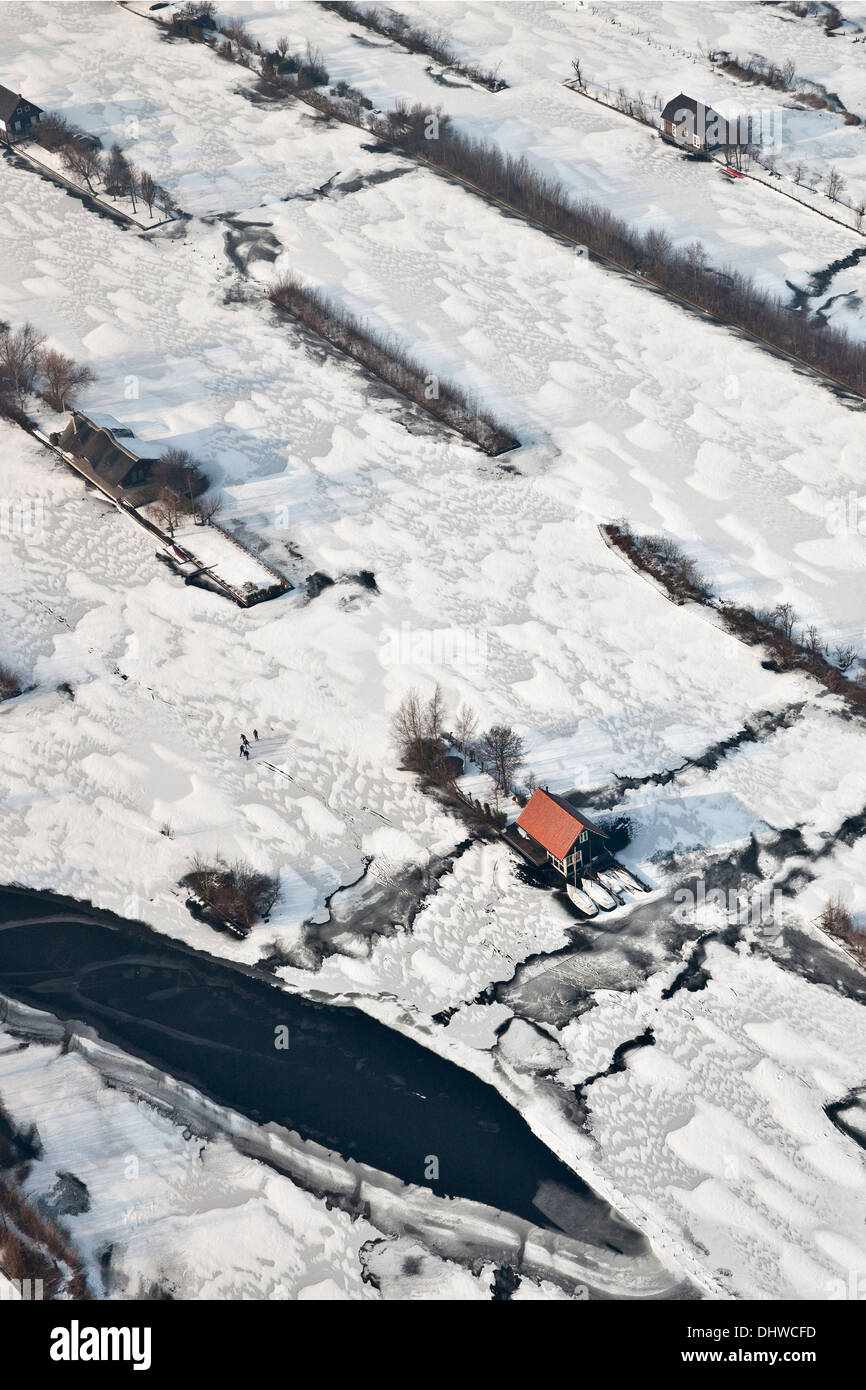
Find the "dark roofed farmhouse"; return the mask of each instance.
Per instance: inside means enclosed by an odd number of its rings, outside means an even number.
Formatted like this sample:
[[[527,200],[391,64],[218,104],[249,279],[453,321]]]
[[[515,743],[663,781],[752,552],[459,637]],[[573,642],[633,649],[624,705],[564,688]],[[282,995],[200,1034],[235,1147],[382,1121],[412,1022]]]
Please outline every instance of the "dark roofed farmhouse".
[[[749,143],[750,134],[747,120],[727,120],[712,108],[693,98],[681,93],[666,104],[661,113],[661,135],[663,139],[693,153],[706,154],[714,150],[742,146]]]
[[[154,475],[155,466],[165,451],[165,444],[144,441],[136,437],[133,431],[110,415],[74,411],[58,442],[60,448],[88,465],[91,472],[113,495],[122,495],[135,506],[154,499],[158,489],[158,480]]]
[[[17,94],[4,86],[0,85],[0,136],[8,143],[26,136],[34,125],[39,122],[43,114],[42,109],[26,99],[21,94]]]

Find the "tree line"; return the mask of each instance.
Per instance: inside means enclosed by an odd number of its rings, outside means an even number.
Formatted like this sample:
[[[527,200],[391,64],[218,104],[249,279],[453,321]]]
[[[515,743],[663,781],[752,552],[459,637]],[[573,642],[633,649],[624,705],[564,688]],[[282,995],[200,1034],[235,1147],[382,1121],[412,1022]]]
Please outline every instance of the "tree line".
[[[751,277],[733,266],[711,267],[705,247],[698,240],[679,248],[665,229],[638,229],[588,197],[572,198],[560,182],[535,169],[524,156],[514,157],[486,141],[466,135],[455,128],[446,114],[423,105],[401,102],[375,125],[376,132],[412,156],[418,157],[468,183],[540,225],[585,246],[599,256],[641,276],[668,293],[749,334],[861,394],[866,394],[866,347],[842,330],[805,311],[793,311],[776,295],[759,287]]]
[[[171,194],[154,180],[150,172],[134,165],[115,142],[106,154],[95,137],[88,135],[57,112],[48,112],[35,130],[35,138],[42,148],[59,155],[63,167],[73,180],[84,186],[93,195],[102,192],[114,199],[127,196],[132,204],[133,212],[137,212],[139,203],[147,207],[149,216],[153,215],[154,206],[159,205],[168,216],[177,215],[179,210]]]
[[[360,24],[392,40],[413,53],[424,53],[454,72],[480,84],[495,93],[509,86],[499,74],[499,66],[489,70],[477,64],[460,62],[450,39],[442,29],[432,30],[413,22],[405,15],[392,9],[382,9],[377,6],[363,8],[349,0],[320,0],[322,8],[333,12],[348,21]]]
[[[802,670],[818,680],[832,693],[840,695],[858,709],[866,711],[866,670],[854,647],[847,643],[827,644],[814,623],[804,624],[790,602],[784,601],[767,610],[725,600],[714,595],[711,586],[691,557],[672,538],[661,536],[640,536],[633,531],[626,520],[602,525],[602,531],[613,544],[631,559],[635,566],[656,578],[675,602],[694,601],[713,608],[720,614],[726,630],[750,645],[764,645],[772,658],[776,670]]]
[[[488,413],[483,411],[456,383],[441,379],[431,372],[401,344],[379,332],[316,289],[305,285],[295,275],[287,274],[271,286],[267,296],[271,303],[302,321],[322,337],[352,357],[429,412],[474,442],[486,453],[495,455],[518,445],[519,441]]]

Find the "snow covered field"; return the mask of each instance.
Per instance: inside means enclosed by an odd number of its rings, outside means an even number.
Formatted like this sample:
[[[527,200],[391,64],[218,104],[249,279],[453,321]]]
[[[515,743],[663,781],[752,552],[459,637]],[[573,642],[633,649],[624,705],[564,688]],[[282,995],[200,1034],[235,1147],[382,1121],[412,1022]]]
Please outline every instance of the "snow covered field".
[[[154,545],[23,433],[1,422],[0,655],[34,688],[0,707],[0,878],[76,895],[248,965],[278,952],[285,985],[354,1001],[499,1085],[559,1153],[717,1296],[824,1298],[863,1265],[861,1156],[822,1108],[863,1082],[864,1028],[853,966],[810,925],[839,883],[861,925],[866,917],[866,840],[837,831],[866,807],[865,731],[811,681],[774,672],[697,610],[676,608],[602,544],[597,524],[616,517],[676,536],[728,596],[769,606],[786,599],[826,636],[865,649],[862,411],[803,373],[597,265],[308,107],[250,100],[251,75],[111,4],[7,4],[1,80],[108,140],[119,137],[193,218],[145,237],[110,224],[53,185],[0,159],[0,319],[32,321],[97,375],[84,403],[200,456],[227,497],[221,519],[300,583],[316,571],[336,581],[312,599],[301,589],[246,612],[183,584],[154,560]],[[636,220],[660,221],[775,284],[805,280],[861,240],[759,188],[728,187],[715,170],[688,165],[633,123],[561,88],[577,44],[591,73],[649,89],[654,76],[687,90],[699,65],[631,35],[588,7],[521,4],[406,6],[446,26],[467,56],[502,66],[507,92],[439,85],[413,57],[308,4],[243,9],[255,37],[320,43],[328,67],[388,107],[398,95],[430,101]],[[523,732],[537,782],[563,792],[674,769],[766,712],[804,706],[790,723],[668,783],[623,794],[636,834],[627,856],[657,890],[646,903],[607,916],[588,953],[571,951],[576,923],[558,899],[523,881],[506,846],[474,845],[459,857],[407,930],[385,918],[381,935],[353,934],[347,908],[337,953],[313,970],[326,897],[371,867],[353,905],[455,849],[467,828],[395,766],[388,719],[407,688],[438,680],[452,713],[461,700]],[[500,467],[267,307],[265,286],[289,268],[327,291],[479,396],[523,441]],[[215,1173],[288,1248],[287,1296],[367,1296],[357,1277],[357,1233],[279,1180],[214,1154]],[[752,931],[707,944],[705,987],[668,990],[713,917],[670,932],[672,889],[741,853],[754,832],[767,882],[786,881],[785,939]],[[281,902],[244,943],[194,922],[176,885],[194,852],[241,855],[281,878]],[[24,1068],[49,1117],[67,1067],[78,1098],[55,1146],[80,1152],[101,1104],[80,1061],[29,1050],[0,1057],[0,1100],[20,1112]],[[776,40],[767,6],[728,4],[701,30],[699,5],[632,6],[638,27],[692,52],[703,38],[737,51]],[[849,37],[828,40],[802,22],[800,70],[866,111]],[[649,1026],[656,1039],[588,1088],[586,1123],[575,1122],[573,1090]],[[866,134],[841,126],[826,147],[855,184]],[[167,1274],[187,1296],[228,1289],[205,1263]],[[316,1222],[323,1253],[308,1278],[295,1246]],[[114,1094],[105,1124],[146,1123],[135,1104]],[[178,1145],[166,1123],[147,1117],[146,1148]],[[117,1216],[107,1187],[92,1250]],[[261,732],[249,763],[238,758],[238,736]],[[804,938],[821,962],[808,970],[791,942]],[[71,37],[84,30],[93,59],[82,67]],[[155,1221],[181,1220],[162,1193]],[[132,1282],[156,1274],[129,1256]]]
[[[332,76],[361,87],[385,110],[399,99],[442,107],[467,131],[527,157],[577,195],[591,196],[638,226],[663,226],[679,245],[701,239],[714,266],[734,265],[783,298],[795,287],[810,290],[810,274],[863,248],[864,238],[753,182],[727,180],[718,167],[693,162],[661,142],[653,130],[563,87],[578,57],[584,77],[601,88],[664,103],[681,91],[699,98],[731,119],[746,111],[761,121],[781,173],[789,174],[800,162],[822,181],[832,164],[846,177],[845,198],[855,207],[866,195],[866,135],[833,112],[794,109],[787,94],[739,82],[711,67],[705,55],[714,49],[795,60],[800,75],[839,93],[850,109],[866,117],[863,47],[843,38],[828,41],[814,22],[785,20],[779,7],[750,4],[616,4],[454,3],[435,1],[409,7],[420,23],[447,31],[462,59],[500,70],[509,87],[494,95],[459,78],[443,77],[437,65],[335,15],[304,4],[272,9],[250,5],[249,30],[268,47],[284,30],[312,34],[323,50]],[[815,294],[813,309],[831,300],[827,313],[859,337],[866,333],[862,304],[866,271],[861,265],[838,271],[830,287]],[[828,198],[802,195],[836,217],[840,210]],[[856,226],[854,214],[843,210],[843,219]]]

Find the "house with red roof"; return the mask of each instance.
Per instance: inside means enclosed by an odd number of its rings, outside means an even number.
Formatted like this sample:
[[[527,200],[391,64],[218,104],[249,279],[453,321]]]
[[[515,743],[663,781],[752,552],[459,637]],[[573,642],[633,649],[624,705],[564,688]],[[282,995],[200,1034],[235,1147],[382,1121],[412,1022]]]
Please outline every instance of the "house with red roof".
[[[610,837],[564,798],[537,788],[516,821],[517,828],[546,852],[547,858],[560,873],[576,881],[598,856],[605,852],[605,843]]]

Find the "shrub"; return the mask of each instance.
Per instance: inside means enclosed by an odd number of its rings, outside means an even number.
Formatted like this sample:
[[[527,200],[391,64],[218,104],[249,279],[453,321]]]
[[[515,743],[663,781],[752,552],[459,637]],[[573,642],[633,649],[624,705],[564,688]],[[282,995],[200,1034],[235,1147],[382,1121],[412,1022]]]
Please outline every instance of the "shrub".
[[[21,694],[23,689],[19,676],[15,671],[4,663],[0,662],[0,701],[12,698]]]
[[[252,51],[255,45],[242,18],[233,16],[220,26],[221,32],[236,44],[239,50]]]
[[[279,876],[262,873],[240,859],[228,864],[218,856],[211,864],[197,854],[192,860],[191,869],[180,881],[180,885],[190,891],[224,920],[247,931],[266,917],[277,900],[279,893]]]
[[[151,475],[152,481],[157,487],[170,490],[182,498],[189,500],[191,509],[192,499],[198,496],[210,487],[210,480],[200,462],[187,449],[171,447],[166,449],[154,466]]]
[[[84,132],[56,111],[50,111],[45,113],[37,124],[33,133],[38,145],[49,151],[57,151],[83,137]]]
[[[613,855],[621,853],[631,842],[633,834],[632,820],[626,815],[603,817],[597,822],[598,828],[604,831],[608,837],[605,848]]]
[[[710,586],[694,562],[672,538],[661,535],[636,536],[625,520],[602,527],[605,533],[632,561],[639,568],[653,575],[679,604],[688,600],[705,604],[712,596]]]
[[[866,934],[858,930],[846,905],[840,896],[834,895],[827,902],[818,919],[820,927],[829,935],[843,943],[847,948],[862,964],[866,965]]]
[[[450,40],[441,30],[426,29],[417,23],[413,23],[404,15],[391,9],[382,10],[377,7],[362,9],[350,0],[323,0],[323,8],[333,11],[348,21],[362,25],[400,44],[412,53],[425,53],[441,64],[487,87],[494,92],[504,89],[508,85],[499,75],[498,69],[485,69],[476,64],[463,64],[458,61]]]
[[[850,912],[839,895],[830,898],[821,913],[819,919],[820,924],[823,929],[835,935],[842,933],[850,933],[853,929],[853,922]]]

